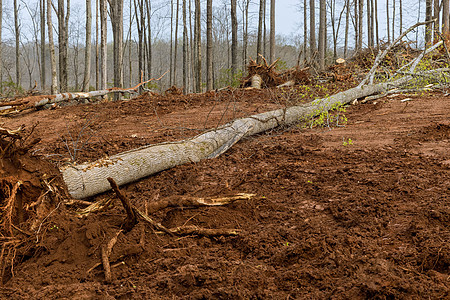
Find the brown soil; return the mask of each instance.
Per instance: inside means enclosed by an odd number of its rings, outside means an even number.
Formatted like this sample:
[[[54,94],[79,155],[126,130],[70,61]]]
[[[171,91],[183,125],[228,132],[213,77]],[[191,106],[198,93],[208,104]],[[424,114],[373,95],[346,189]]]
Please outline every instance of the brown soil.
[[[409,96],[413,101],[401,102],[403,95],[348,107],[345,115],[349,121],[345,127],[303,129],[301,125],[280,129],[240,142],[219,158],[177,167],[120,188],[135,206],[144,211],[148,202],[178,195],[197,196],[223,196],[242,192],[257,194],[253,199],[228,206],[190,209],[169,208],[152,216],[168,228],[185,225],[195,225],[205,228],[240,228],[240,235],[233,237],[172,237],[157,233],[141,221],[130,232],[120,233],[111,254],[112,282],[106,282],[101,265],[87,272],[101,260],[101,249],[119,230],[125,214],[117,198],[112,208],[80,218],[73,207],[62,204],[67,198],[61,189],[36,230],[27,233],[13,232],[22,242],[4,266],[0,297],[11,299],[248,299],[367,299],[446,299],[450,297],[450,99],[439,93],[422,96]],[[54,165],[62,165],[74,158],[79,162],[96,159],[147,144],[185,138],[238,117],[277,108],[290,103],[296,92],[252,91],[238,90],[197,95],[144,96],[131,101],[91,103],[34,112],[0,120],[4,127],[15,129],[23,123],[30,127],[39,121],[33,136],[43,140],[12,164],[3,164],[0,175],[11,183],[20,179],[30,185],[20,193],[24,203],[33,203],[46,189],[41,178],[58,178]],[[17,224],[24,232],[31,217],[39,214],[30,208]],[[116,196],[109,192],[87,200],[94,201]]]

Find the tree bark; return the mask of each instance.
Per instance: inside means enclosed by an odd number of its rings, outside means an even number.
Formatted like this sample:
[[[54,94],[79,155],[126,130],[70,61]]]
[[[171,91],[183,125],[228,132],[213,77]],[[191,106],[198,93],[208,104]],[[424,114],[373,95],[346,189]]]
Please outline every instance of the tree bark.
[[[16,78],[16,87],[20,87],[21,83],[20,64],[20,33],[19,22],[18,9],[17,0],[14,0],[13,4],[14,10],[14,22],[15,42],[15,58]]]
[[[100,47],[101,58],[100,65],[101,78],[100,89],[102,90],[106,89],[107,83],[107,43],[106,45],[107,37],[107,5],[106,0],[100,0],[100,20],[101,26],[100,24],[101,29],[100,38],[101,42]]]
[[[310,63],[314,65],[315,63],[314,57],[317,49],[316,46],[316,35],[315,30],[316,26],[315,21],[315,0],[310,0]]]
[[[201,92],[202,88],[202,78],[201,73],[202,75],[201,68],[202,68],[201,63],[201,11],[200,0],[195,0],[195,52],[196,59],[195,57],[196,73],[196,92]]]
[[[263,21],[263,17],[264,1],[266,0],[260,0],[259,9],[258,24],[257,43],[257,50],[256,57],[257,63],[260,63],[261,61],[259,54],[263,54],[262,51],[262,41]]]
[[[434,30],[439,32],[443,29],[440,26],[440,1],[438,0],[434,0],[434,5],[433,3],[434,9],[434,13],[433,18],[437,20],[434,23]]]
[[[344,59],[346,59],[348,55],[348,46],[349,28],[350,9],[350,0],[346,0],[346,21],[345,28],[344,47]]]
[[[427,22],[431,20],[432,18],[432,0],[426,0],[426,4],[425,21]],[[426,44],[430,44],[432,40],[432,24],[427,24],[425,28],[425,40]]]
[[[186,6],[186,1],[188,0],[183,0],[182,6],[183,24],[183,50],[182,48],[183,56],[183,82],[183,93],[186,94],[188,86],[187,75],[188,77],[188,72],[187,68],[188,68],[187,62],[188,56],[188,43],[187,45],[188,37],[187,25]]]
[[[51,72],[51,93],[54,94],[58,93],[57,77],[56,62],[55,46],[54,45],[53,35],[52,18],[51,19],[52,11],[51,0],[47,0],[47,25],[48,29],[49,45],[50,52]]]
[[[389,0],[386,0],[386,23],[388,43],[389,44],[391,43],[390,30],[390,25],[389,8],[390,10],[389,5]],[[393,38],[394,40],[394,37]]]
[[[89,89],[90,81],[91,59],[91,27],[92,19],[91,4],[91,0],[86,0],[86,32],[85,53],[85,58],[84,60],[85,62],[83,86],[82,91],[88,91]]]
[[[175,36],[174,55],[174,68],[173,66],[174,72],[173,76],[174,78],[174,85],[177,85],[177,62],[178,44],[178,37],[179,19],[179,0],[177,0],[176,3],[176,13],[175,32]]]
[[[269,57],[270,63],[273,63],[275,60],[275,0],[271,0],[270,5],[270,39],[269,46],[270,44]]]
[[[207,0],[207,11],[206,22],[207,26],[206,27],[207,34],[206,59],[206,65],[207,69],[206,71],[207,75],[206,82],[207,89],[208,91],[213,89],[213,81],[212,54],[212,0]]]
[[[446,34],[449,32],[449,12],[450,14],[449,7],[449,0],[443,0],[443,33]]]
[[[236,0],[231,0],[231,21],[232,33],[231,54],[231,61],[232,59],[231,68],[231,72],[233,79],[237,71],[237,29]]]
[[[319,11],[320,9],[319,18],[319,43],[318,48],[319,64],[319,68],[321,71],[325,69],[325,63],[326,41],[326,0],[320,0],[320,6]]]
[[[70,13],[70,0],[66,0],[66,8],[63,0],[58,0],[58,9],[57,13],[58,25],[58,39],[59,61],[59,67],[60,87],[60,91],[64,92],[68,90],[68,72],[67,74],[68,66],[68,25]]]
[[[41,0],[39,1],[40,7],[40,29],[41,43],[40,47],[41,61],[40,79],[41,83],[41,90],[45,90],[46,88],[46,73],[45,52],[45,26],[46,28],[45,21],[45,0]],[[0,22],[0,29],[1,27],[1,20]],[[0,1],[0,7],[1,5],[1,0]],[[0,14],[0,19],[1,17],[1,12]],[[1,56],[0,59],[1,61]],[[1,82],[1,77],[0,80]]]
[[[108,0],[110,7],[110,13],[113,32],[113,58],[114,74],[114,86],[119,88],[123,88],[123,0]],[[120,94],[116,94],[116,100],[119,95]]]

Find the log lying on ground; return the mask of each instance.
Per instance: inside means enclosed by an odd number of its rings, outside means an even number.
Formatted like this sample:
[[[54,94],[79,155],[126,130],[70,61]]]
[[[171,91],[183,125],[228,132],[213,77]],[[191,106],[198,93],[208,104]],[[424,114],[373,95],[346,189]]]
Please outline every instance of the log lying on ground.
[[[160,80],[167,72],[160,77],[156,79],[152,78],[146,81],[142,81],[137,85],[133,87],[124,89],[115,87],[102,90],[88,92],[84,92],[62,93],[54,95],[37,95],[25,97],[19,100],[9,102],[5,102],[0,104],[0,111],[4,110],[8,110],[14,108],[21,110],[29,108],[35,108],[42,107],[48,104],[53,104],[75,100],[88,99],[96,97],[104,96],[113,93],[137,93],[139,87],[145,84],[155,80]]]
[[[214,158],[228,150],[233,145],[243,138],[269,130],[281,125],[289,125],[329,110],[337,104],[345,105],[356,99],[376,94],[383,93],[392,88],[399,87],[409,82],[414,77],[409,75],[394,81],[353,88],[329,97],[316,100],[307,104],[267,112],[236,120],[229,123],[215,130],[208,131],[193,138],[183,141],[145,146],[140,148],[122,153],[90,163],[68,166],[61,170],[65,182],[72,197],[80,199],[92,196],[110,190],[110,185],[106,178],[114,177],[118,185],[126,184],[175,166],[191,162],[197,162],[203,159]],[[447,71],[442,69],[427,73]]]

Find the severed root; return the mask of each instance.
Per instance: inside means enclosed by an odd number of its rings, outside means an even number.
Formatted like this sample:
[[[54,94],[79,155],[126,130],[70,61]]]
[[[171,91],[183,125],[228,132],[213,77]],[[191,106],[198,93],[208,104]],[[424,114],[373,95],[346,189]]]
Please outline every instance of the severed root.
[[[75,200],[71,200],[65,205],[77,205],[81,204],[84,205],[88,205],[88,206],[82,209],[77,210],[76,213],[80,215],[88,215],[89,213],[98,212],[103,210],[111,206],[113,199],[111,198],[106,198],[93,203],[87,202],[89,201]]]
[[[21,180],[17,181],[10,193],[9,197],[7,198],[5,202],[7,204],[3,207],[4,215],[3,220],[4,218],[3,225],[3,226],[7,232],[10,236],[13,236],[12,228],[13,224],[12,223],[13,211],[15,204],[17,192],[19,188],[22,184],[23,184]]]
[[[150,224],[157,229],[172,236],[174,235],[171,231],[159,223],[150,218],[148,215],[142,212],[136,208],[134,208],[136,213],[144,220]]]
[[[184,197],[175,197],[162,200],[150,203],[148,207],[148,212],[151,213],[164,209],[168,207],[192,207],[215,206],[221,206],[230,204],[237,201],[244,200],[248,200],[255,196],[254,194],[239,193],[233,196],[228,197],[212,198],[206,198]]]
[[[195,226],[181,226],[183,227],[178,227],[170,229],[171,232],[176,235],[180,236],[193,235],[197,235],[209,237],[222,236],[235,236],[239,234],[239,230],[235,229],[212,229],[202,228]]]
[[[112,278],[111,272],[111,268],[110,264],[109,257],[115,244],[116,244],[118,236],[122,231],[123,230],[119,230],[116,234],[116,235],[111,238],[107,245],[103,245],[101,249],[102,263],[104,268],[105,274],[105,281],[110,282]]]
[[[117,196],[121,201],[124,208],[126,212],[127,216],[123,225],[123,227],[126,231],[130,231],[137,223],[136,213],[130,203],[129,199],[122,194],[113,178],[109,177],[106,179],[108,180],[110,184],[112,189],[113,189]]]

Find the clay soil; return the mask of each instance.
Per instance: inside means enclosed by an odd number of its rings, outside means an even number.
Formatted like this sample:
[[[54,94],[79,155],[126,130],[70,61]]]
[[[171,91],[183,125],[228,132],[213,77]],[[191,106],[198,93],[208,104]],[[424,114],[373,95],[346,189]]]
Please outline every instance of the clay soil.
[[[133,204],[143,211],[150,201],[179,196],[224,196],[239,193],[254,193],[254,198],[222,207],[200,208],[169,208],[151,216],[168,228],[185,225],[219,229],[240,229],[239,236],[204,237],[196,235],[173,237],[155,232],[149,225],[141,221],[130,232],[121,232],[110,256],[112,280],[106,283],[102,265],[92,268],[101,261],[101,249],[118,231],[126,214],[112,191],[86,200],[91,202],[114,197],[114,207],[84,216],[75,213],[81,206],[65,205],[69,198],[61,192],[36,230],[30,233],[27,218],[37,215],[31,210],[15,225],[25,233],[14,230],[15,236],[24,240],[15,253],[15,259],[4,264],[0,297],[7,299],[374,299],[450,299],[450,98],[441,93],[421,95],[400,95],[348,107],[345,115],[348,120],[345,126],[305,128],[301,125],[278,129],[246,139],[218,158],[184,165],[165,171],[120,188]],[[41,184],[43,175],[61,181],[56,168],[72,161],[86,162],[148,144],[187,138],[236,118],[281,107],[297,99],[298,92],[269,90],[257,91],[237,90],[197,95],[145,95],[129,101],[90,103],[38,111],[0,119],[3,127],[14,129],[24,123],[28,128],[37,123],[33,136],[42,140],[13,164],[22,172],[3,166],[1,176],[9,180],[18,177],[31,187],[21,195],[23,203],[32,203],[46,188]],[[41,190],[32,190],[31,186],[40,186]],[[407,96],[413,100],[401,102]]]

